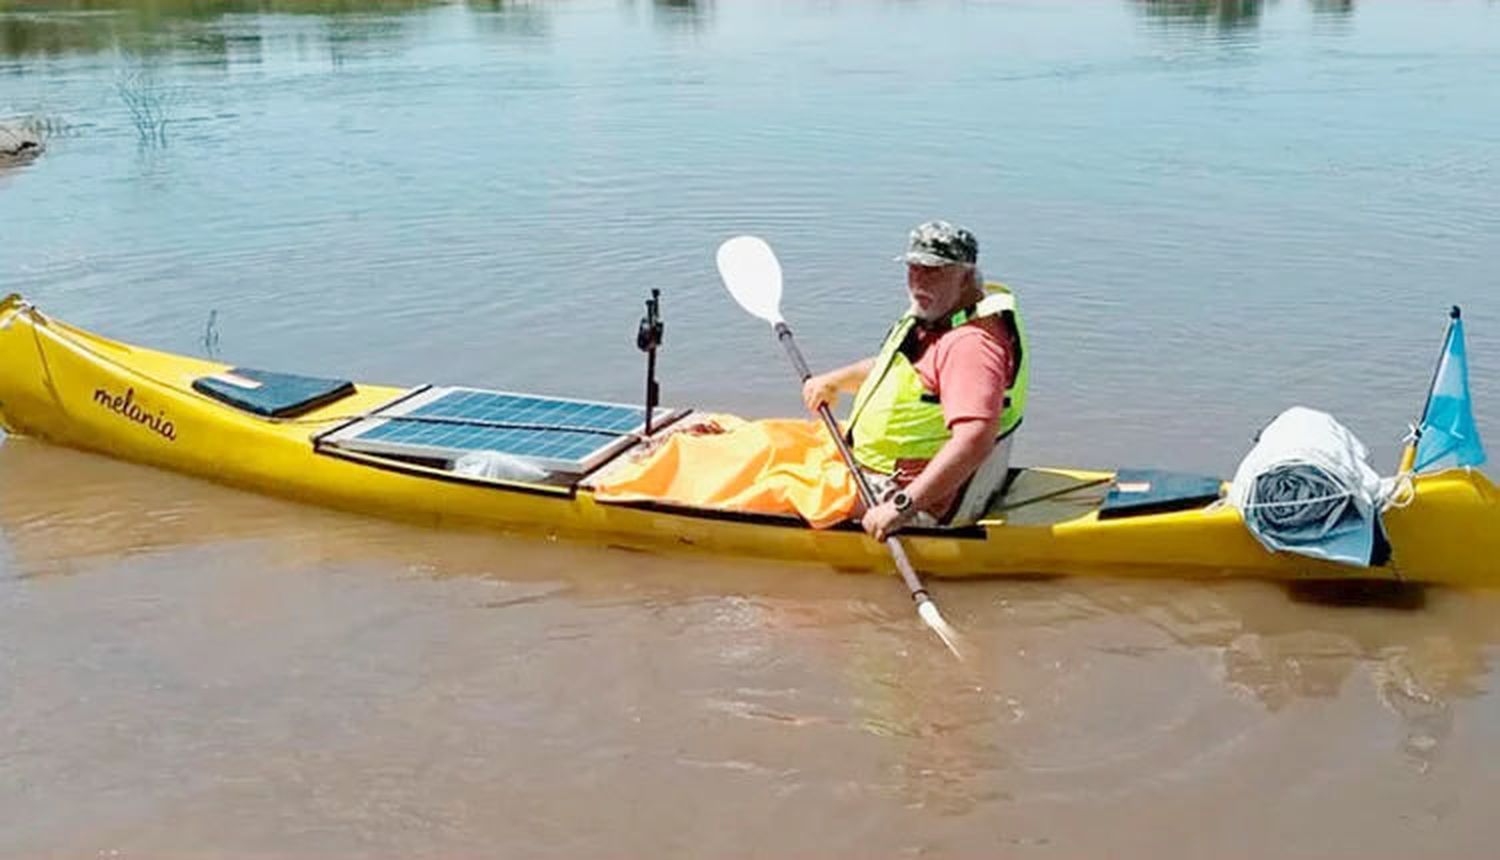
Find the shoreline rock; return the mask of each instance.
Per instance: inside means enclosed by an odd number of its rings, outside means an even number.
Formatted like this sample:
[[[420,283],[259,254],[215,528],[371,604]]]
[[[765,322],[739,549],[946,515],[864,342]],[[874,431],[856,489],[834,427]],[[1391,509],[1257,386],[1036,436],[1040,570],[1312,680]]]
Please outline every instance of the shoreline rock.
[[[15,124],[0,123],[0,167],[25,163],[40,154],[45,148],[40,136],[26,128]]]

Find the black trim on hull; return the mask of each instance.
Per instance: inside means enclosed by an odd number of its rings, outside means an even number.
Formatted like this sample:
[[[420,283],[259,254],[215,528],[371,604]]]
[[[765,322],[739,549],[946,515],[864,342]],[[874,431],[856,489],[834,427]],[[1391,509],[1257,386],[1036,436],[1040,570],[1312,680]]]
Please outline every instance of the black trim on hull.
[[[651,501],[608,501],[595,499],[599,505],[636,509],[690,518],[737,522],[748,524],[800,529],[809,531],[864,532],[858,521],[848,520],[823,529],[813,529],[799,518],[781,515],[700,508],[683,505]],[[907,527],[900,530],[899,534],[912,537],[935,537],[984,540],[987,536],[987,530],[984,526],[975,525],[960,527]]]

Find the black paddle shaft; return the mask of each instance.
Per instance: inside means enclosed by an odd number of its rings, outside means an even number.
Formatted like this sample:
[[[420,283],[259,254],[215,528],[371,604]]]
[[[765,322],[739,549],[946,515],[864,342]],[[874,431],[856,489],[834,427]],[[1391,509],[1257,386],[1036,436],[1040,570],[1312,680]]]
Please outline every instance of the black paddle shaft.
[[[819,405],[818,413],[832,438],[843,460],[853,476],[861,498],[867,509],[874,509],[879,503],[867,479],[854,460],[852,453],[828,406],[825,402]],[[919,604],[929,601],[930,597],[911,563],[902,543],[898,537],[891,535],[884,542],[891,553],[900,574],[911,593],[913,600]],[[813,374],[795,343],[790,327],[784,322],[777,322],[774,328],[775,334],[787,353],[802,382],[806,382]]]

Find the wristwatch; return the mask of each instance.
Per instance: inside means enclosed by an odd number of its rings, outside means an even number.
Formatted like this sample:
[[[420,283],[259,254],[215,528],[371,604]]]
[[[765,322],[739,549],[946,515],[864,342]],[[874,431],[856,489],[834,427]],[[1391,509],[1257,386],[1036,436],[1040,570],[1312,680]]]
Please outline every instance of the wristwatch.
[[[904,515],[908,514],[912,511],[913,503],[909,494],[904,490],[899,490],[891,497],[890,501],[898,512]]]

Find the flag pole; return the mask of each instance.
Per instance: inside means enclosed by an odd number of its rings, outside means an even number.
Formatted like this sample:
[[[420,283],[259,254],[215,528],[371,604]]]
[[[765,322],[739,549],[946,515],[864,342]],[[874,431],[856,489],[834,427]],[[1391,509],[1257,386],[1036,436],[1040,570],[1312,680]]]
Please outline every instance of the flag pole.
[[[1439,358],[1435,365],[1422,412],[1408,439],[1407,444],[1403,450],[1398,470],[1399,475],[1410,474],[1414,468],[1418,445],[1420,441],[1423,426],[1428,416],[1434,390],[1444,359],[1447,355],[1455,323],[1461,318],[1461,308],[1455,305],[1450,308],[1448,325]]]

